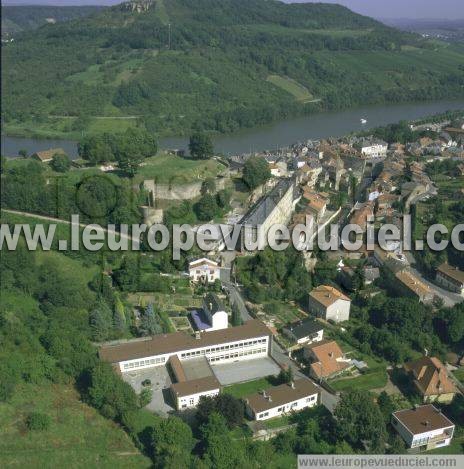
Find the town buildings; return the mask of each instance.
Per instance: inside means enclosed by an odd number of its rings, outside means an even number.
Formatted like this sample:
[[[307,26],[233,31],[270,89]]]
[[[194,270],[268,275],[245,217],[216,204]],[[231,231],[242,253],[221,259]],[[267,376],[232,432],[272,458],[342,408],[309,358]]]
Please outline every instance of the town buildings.
[[[351,302],[350,298],[345,295],[334,287],[326,285],[320,285],[312,290],[309,295],[308,306],[309,311],[318,317],[327,320],[331,320],[335,322],[340,322],[348,320],[350,312]]]
[[[214,331],[228,328],[228,315],[223,304],[214,293],[208,293],[203,300],[203,308],[191,311],[191,317],[195,326],[195,329],[199,331]]]
[[[405,442],[408,448],[420,450],[424,451],[447,446],[451,443],[455,429],[455,425],[435,407],[429,404],[416,407],[412,409],[401,410],[393,413],[391,421],[392,425]]]
[[[464,296],[464,273],[456,267],[454,267],[446,263],[440,265],[437,269],[436,275],[436,279],[437,283],[446,289]]]
[[[396,273],[395,276],[398,281],[396,287],[400,294],[417,298],[420,301],[425,304],[432,303],[434,296],[434,294],[430,287],[426,284],[416,275],[412,271],[404,269]]]
[[[284,415],[290,412],[299,411],[309,407],[312,407],[318,404],[321,388],[306,378],[302,378],[291,382],[279,385],[267,390],[250,395],[245,398],[246,408],[246,412],[249,417],[254,420],[265,420]]]
[[[220,278],[220,269],[218,263],[207,258],[202,258],[191,261],[189,264],[189,276],[192,282],[197,283],[213,283]]]
[[[62,155],[66,155],[65,151],[61,148],[55,148],[47,150],[41,151],[36,152],[31,155],[31,158],[35,159],[43,163],[47,163],[52,161],[54,156],[54,155],[58,154]]]
[[[444,403],[448,403],[452,401],[457,391],[456,387],[448,376],[446,368],[438,358],[425,356],[421,358],[404,364],[404,369],[409,375],[412,380],[415,387],[423,399],[424,403],[437,402]]]
[[[164,366],[172,355],[177,355],[181,361],[203,356],[211,363],[222,363],[268,356],[270,350],[272,337],[269,329],[260,320],[250,320],[243,325],[225,329],[208,332],[200,332],[193,337],[184,332],[178,332],[153,336],[107,344],[100,347],[99,354],[100,358],[115,365],[122,373],[138,369],[145,369],[157,366]]]
[[[347,359],[344,355],[338,344],[334,341],[324,340],[322,342],[318,342],[304,346],[304,356],[310,363],[310,369],[309,367],[310,376],[318,380],[331,378],[352,367],[351,360]]]
[[[265,245],[267,244],[267,235],[269,230],[272,225],[281,224],[287,225],[290,221],[294,210],[296,190],[295,178],[280,179],[275,187],[269,193],[262,197],[240,221],[241,231],[237,244],[237,251],[246,251],[248,247],[254,246],[258,238],[258,227],[260,227],[261,232],[264,237]]]
[[[323,334],[324,330],[323,327],[319,321],[309,318],[303,320],[293,324],[291,324],[283,328],[283,332],[289,339],[294,341],[299,344],[318,342],[323,341]]]

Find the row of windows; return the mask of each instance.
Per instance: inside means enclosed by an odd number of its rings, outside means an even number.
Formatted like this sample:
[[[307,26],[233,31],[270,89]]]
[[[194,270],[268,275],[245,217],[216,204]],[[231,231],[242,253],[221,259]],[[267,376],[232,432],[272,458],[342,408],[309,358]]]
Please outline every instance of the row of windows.
[[[260,353],[264,353],[268,350],[265,348],[261,348],[259,349],[247,350],[219,356],[210,358],[209,360],[210,362],[211,363],[222,360],[225,360],[233,358],[237,358],[243,356],[252,355]]]
[[[315,401],[317,399],[317,395],[313,395],[313,396],[306,398],[306,403],[310,403]],[[293,409],[298,406],[298,401],[296,401],[290,404],[286,404],[289,405],[289,409]],[[285,407],[286,407],[285,405],[280,407],[277,410],[277,412],[281,413],[285,411]],[[261,418],[268,415],[268,413],[258,414],[258,418]]]
[[[148,365],[153,365],[163,363],[166,361],[165,357],[157,357],[157,358],[142,360],[137,362],[125,363],[124,365],[124,369],[130,369],[137,368]]]
[[[256,339],[238,343],[234,344],[219,346],[190,352],[186,352],[181,354],[181,358],[188,358],[203,355],[219,352],[227,350],[232,350],[238,348],[249,347],[254,345],[266,343],[267,339],[265,338],[263,339]]]

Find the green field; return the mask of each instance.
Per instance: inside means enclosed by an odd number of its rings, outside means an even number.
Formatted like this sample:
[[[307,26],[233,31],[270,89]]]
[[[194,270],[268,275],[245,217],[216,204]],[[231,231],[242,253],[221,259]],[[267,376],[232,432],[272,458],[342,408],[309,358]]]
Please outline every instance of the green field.
[[[215,177],[225,169],[224,165],[213,159],[205,160],[193,160],[161,152],[157,155],[145,160],[143,166],[140,167],[136,176],[136,180],[154,179],[159,183],[183,184],[191,182],[201,181],[210,177]]]
[[[277,75],[269,75],[266,80],[271,83],[289,93],[294,96],[297,101],[304,102],[309,102],[315,100],[314,96],[311,94],[307,88],[296,81],[290,78]]]
[[[453,372],[453,374],[463,385],[464,383],[464,368],[461,368]]]
[[[240,383],[225,387],[222,391],[229,394],[237,398],[242,398],[248,395],[264,390],[268,389],[273,386],[270,381],[266,378],[260,379],[243,383]]]
[[[67,467],[71,468],[84,467],[119,468],[135,467],[140,468],[151,467],[151,461],[140,453],[122,428],[99,415],[96,410],[82,403],[76,391],[70,386],[53,384],[39,386],[23,385],[19,388],[9,403],[0,403],[0,467]],[[25,420],[31,411],[48,414],[51,418],[51,426],[45,430],[28,430],[25,424]]]
[[[352,378],[343,378],[335,379],[329,383],[333,389],[337,391],[355,390],[369,390],[376,389],[384,387],[387,383],[387,375],[385,370],[379,370],[356,377]]]

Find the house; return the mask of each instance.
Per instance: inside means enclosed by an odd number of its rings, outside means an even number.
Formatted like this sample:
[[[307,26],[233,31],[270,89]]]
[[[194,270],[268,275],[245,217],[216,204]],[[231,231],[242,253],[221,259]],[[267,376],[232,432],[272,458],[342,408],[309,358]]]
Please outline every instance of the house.
[[[356,226],[360,228],[359,232],[356,233],[356,240],[361,240],[364,238],[364,234],[367,230],[368,222],[374,220],[374,201],[371,201],[364,204],[356,204],[353,212],[350,218],[350,224]]]
[[[308,214],[311,214],[316,222],[320,222],[324,215],[326,211],[328,199],[321,194],[311,191],[305,190],[303,194],[303,198],[307,201],[307,205],[305,209]]]
[[[352,367],[351,360],[346,359],[338,344],[334,341],[323,340],[322,342],[312,344],[304,346],[304,356],[310,363],[310,376],[318,380],[331,378]]]
[[[407,409],[393,412],[391,421],[392,425],[406,443],[407,447],[425,451],[449,445],[453,437],[455,425],[434,406],[430,404],[416,407],[412,409]]]
[[[395,274],[396,279],[399,281],[396,286],[400,293],[406,295],[411,296],[417,298],[421,302],[425,304],[431,303],[434,298],[434,294],[431,288],[427,285],[415,274],[409,270],[403,269]]]
[[[309,318],[290,325],[283,328],[283,332],[289,339],[294,341],[299,344],[308,343],[318,342],[322,341],[324,332],[323,327],[319,321]]]
[[[326,320],[332,320],[336,322],[340,322],[348,320],[349,318],[351,302],[350,298],[345,295],[335,288],[327,285],[322,285],[315,288],[309,293],[308,310],[317,316]]]
[[[254,420],[266,420],[275,417],[281,416],[290,412],[299,411],[303,409],[317,405],[318,403],[321,390],[319,386],[306,378],[302,378],[291,382],[279,385],[267,390],[250,395],[245,398],[246,410],[247,415]]]
[[[287,173],[287,163],[284,161],[278,161],[276,162],[269,162],[268,164],[271,174],[272,175],[276,177],[282,177],[286,175]]]
[[[388,144],[384,141],[372,139],[361,139],[361,141],[354,146],[360,150],[362,155],[366,158],[384,158],[387,156]]]
[[[31,157],[43,163],[47,163],[51,161],[56,154],[66,155],[66,152],[61,148],[53,148],[55,149],[51,149],[43,151],[39,151],[32,154]]]
[[[362,270],[362,274],[364,281],[364,285],[367,286],[371,284],[380,277],[380,268],[368,265],[367,265],[365,266],[364,266]]]
[[[205,283],[213,283],[220,278],[220,271],[219,264],[216,262],[206,258],[199,258],[201,259],[194,260],[189,263],[189,276],[192,282],[196,283],[200,282]]]
[[[228,328],[228,315],[222,303],[214,293],[208,293],[203,300],[203,305],[202,309],[196,310],[192,310],[190,314],[196,330],[205,332],[210,331],[215,331]]]
[[[448,403],[452,401],[457,390],[455,385],[448,376],[446,368],[438,358],[425,356],[421,358],[404,364],[404,369],[410,376],[417,390],[423,398],[424,403],[435,402]]]
[[[464,272],[446,263],[444,263],[437,268],[436,277],[437,283],[446,289],[464,296]]]

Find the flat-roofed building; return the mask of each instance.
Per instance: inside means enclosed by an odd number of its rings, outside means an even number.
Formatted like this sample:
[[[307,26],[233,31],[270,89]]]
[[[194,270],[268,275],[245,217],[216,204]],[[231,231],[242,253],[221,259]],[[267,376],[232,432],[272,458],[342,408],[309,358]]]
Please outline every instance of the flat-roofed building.
[[[393,413],[391,421],[392,425],[406,443],[407,447],[425,451],[448,446],[451,442],[454,433],[455,425],[435,407],[430,404],[416,407],[412,409],[401,410]]]
[[[446,289],[464,296],[464,272],[446,263],[444,263],[438,267],[436,275],[436,280],[440,285]]]
[[[320,285],[312,290],[309,294],[308,305],[309,311],[317,316],[326,320],[332,320],[335,322],[340,322],[348,320],[350,312],[351,302],[350,298],[345,295],[334,287],[325,285]]]
[[[270,354],[272,335],[270,330],[260,320],[251,320],[240,326],[207,332],[198,332],[195,337],[183,332],[178,332],[125,341],[119,341],[115,343],[103,344],[99,350],[99,355],[102,360],[118,365],[122,373],[138,369],[146,369],[157,366],[164,366],[172,355],[177,355],[181,361],[204,356],[211,363],[224,363],[255,358],[265,357]]]
[[[249,417],[255,420],[265,420],[284,415],[290,412],[296,412],[318,404],[321,388],[308,379],[304,378],[292,382],[273,387],[267,390],[250,395],[245,398],[246,408],[246,412]]]

